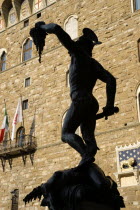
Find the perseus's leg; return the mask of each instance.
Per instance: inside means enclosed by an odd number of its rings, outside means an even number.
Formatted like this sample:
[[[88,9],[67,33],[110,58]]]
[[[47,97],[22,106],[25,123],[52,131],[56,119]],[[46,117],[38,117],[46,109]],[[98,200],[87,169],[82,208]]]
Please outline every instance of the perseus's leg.
[[[75,132],[79,126],[81,122],[81,116],[79,112],[79,107],[72,102],[72,103],[68,111],[64,120],[64,122],[62,130],[62,141],[66,143],[67,143],[78,152],[82,156],[84,155],[86,151],[86,147],[81,137],[76,134],[75,133]]]
[[[83,139],[85,141],[86,145],[86,152],[91,155],[95,156],[96,153],[98,149],[94,133],[96,124],[96,115],[94,116],[91,117],[93,118],[88,118],[82,122],[80,126]]]
[[[98,103],[94,97],[93,98],[93,99],[91,103],[87,104],[87,109],[86,109],[87,111],[85,117],[80,125],[82,136],[82,137],[86,144],[86,150],[88,154],[95,156],[96,153],[98,149],[96,141],[94,131],[95,133],[96,121],[96,114],[98,111],[99,106]]]
[[[94,134],[95,125],[96,123],[96,119],[95,121],[93,120],[89,120],[89,119],[82,122],[80,126],[83,139],[85,142],[86,147],[86,151],[79,164],[79,166],[83,165],[84,164],[90,163],[96,160],[95,159],[94,157],[97,152],[98,148],[96,142]]]

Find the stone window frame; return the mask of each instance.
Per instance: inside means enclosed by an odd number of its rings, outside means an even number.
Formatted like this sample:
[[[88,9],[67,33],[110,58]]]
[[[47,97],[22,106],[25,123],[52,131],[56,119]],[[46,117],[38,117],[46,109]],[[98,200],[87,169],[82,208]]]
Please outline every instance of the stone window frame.
[[[23,25],[24,28],[28,26],[29,26],[29,19],[25,19],[27,20],[24,20]]]
[[[0,71],[2,72],[6,70],[6,65],[7,55],[7,50],[5,48],[1,48],[3,49],[0,49],[0,59],[1,57],[0,66]],[[6,55],[6,59],[3,63],[2,58],[3,54],[5,54]],[[5,68],[3,70],[2,68],[2,64],[5,63]]]
[[[64,30],[68,33],[66,29],[66,25],[68,22],[72,17],[77,20],[77,36],[71,39],[73,39],[73,40],[78,38],[78,16],[74,14],[69,15],[65,20],[64,23]],[[71,36],[70,33],[69,35]]]
[[[33,41],[31,37],[29,37],[25,39],[22,45],[22,49],[21,58],[21,62],[25,62],[29,60],[33,57]],[[29,40],[32,41],[32,46],[30,47],[26,50],[24,50],[24,47],[25,45]],[[31,57],[30,58],[25,60],[24,58],[25,52],[30,51],[31,49]]]
[[[137,0],[131,0],[131,9],[133,13],[136,11],[140,10],[140,8],[137,9],[136,6],[136,1],[139,1]]]
[[[38,14],[37,12],[36,18],[40,18],[41,16],[41,12],[39,12]]]
[[[28,77],[24,79],[24,86],[25,88],[30,86],[31,84],[31,79],[32,78]]]
[[[1,56],[1,71],[5,71],[6,69],[6,57],[7,57],[5,52],[5,50]]]
[[[29,104],[28,101],[29,103],[28,99],[24,100],[22,102],[22,110],[25,110],[29,108]]]
[[[137,101],[137,105],[138,119],[140,123],[140,83],[137,89],[137,96],[136,94]]]
[[[9,10],[8,19],[8,26],[15,25],[13,24],[17,23],[17,21],[16,12],[14,8],[13,7]],[[10,21],[11,14],[12,16],[14,13],[15,17],[15,18],[13,22]]]

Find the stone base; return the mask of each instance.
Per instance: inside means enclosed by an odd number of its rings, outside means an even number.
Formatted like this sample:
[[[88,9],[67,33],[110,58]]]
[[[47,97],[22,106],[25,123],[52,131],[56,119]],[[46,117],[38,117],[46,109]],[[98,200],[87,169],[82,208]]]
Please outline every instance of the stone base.
[[[82,202],[77,210],[114,210],[114,208],[109,206],[105,206],[105,205],[92,202]]]

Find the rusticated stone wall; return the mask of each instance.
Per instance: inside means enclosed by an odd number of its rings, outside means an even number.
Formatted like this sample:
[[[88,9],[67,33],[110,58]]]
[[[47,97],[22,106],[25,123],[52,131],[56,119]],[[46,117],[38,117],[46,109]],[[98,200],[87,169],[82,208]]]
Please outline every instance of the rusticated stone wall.
[[[29,37],[30,28],[38,21],[44,20],[47,23],[53,22],[63,26],[67,17],[73,14],[78,16],[78,33],[80,37],[83,27],[88,27],[94,30],[103,44],[96,47],[93,51],[93,56],[107,69],[117,78],[116,106],[120,109],[119,113],[112,116],[106,121],[103,119],[97,121],[96,138],[100,149],[96,157],[96,163],[109,175],[115,180],[114,172],[117,172],[116,155],[115,147],[140,141],[140,125],[138,121],[136,98],[136,92],[140,82],[140,64],[138,60],[137,40],[140,38],[139,30],[140,24],[139,20],[140,10],[136,11],[132,14],[131,5],[131,1],[105,0],[95,1],[97,0],[58,0],[45,7],[41,11],[41,17],[37,18],[36,13],[31,13],[29,17],[29,26],[23,27],[23,21],[18,21],[15,25],[8,27],[0,32],[0,49],[4,47],[7,51],[7,70],[0,73],[1,82],[0,85],[0,108],[1,112],[0,117],[0,123],[3,119],[4,101],[5,98],[8,113],[10,120],[10,130],[18,99],[22,94],[22,100],[28,99],[29,103],[29,108],[23,112],[26,134],[28,134],[32,123],[35,111],[36,110],[35,132],[38,148],[34,157],[34,163],[32,166],[29,155],[24,166],[22,157],[14,158],[12,164],[12,170],[6,160],[5,173],[0,166],[0,182],[1,186],[0,195],[0,210],[11,210],[11,191],[15,189],[19,189],[19,209],[36,210],[44,209],[39,206],[39,202],[35,201],[25,206],[22,200],[26,194],[30,192],[35,187],[46,181],[55,171],[76,166],[80,160],[80,156],[72,149],[68,145],[61,142],[61,134],[62,118],[70,103],[69,93],[69,89],[66,84],[66,75],[70,58],[67,52],[54,35],[48,35],[46,38],[46,44],[42,58],[42,62],[40,65],[35,47],[33,45],[33,58],[25,62],[22,62],[22,46],[25,39]],[[119,188],[126,204],[126,210],[133,210],[140,209],[140,187],[138,185],[129,187]],[[94,91],[100,105],[100,113],[106,102],[106,97],[105,86],[102,82],[98,81]],[[31,86],[24,88],[24,81],[26,77],[31,77]]]

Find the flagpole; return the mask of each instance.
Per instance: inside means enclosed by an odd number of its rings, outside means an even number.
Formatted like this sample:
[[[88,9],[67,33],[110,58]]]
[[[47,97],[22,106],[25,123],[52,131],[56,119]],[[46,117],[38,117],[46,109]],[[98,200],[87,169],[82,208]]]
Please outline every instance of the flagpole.
[[[10,129],[8,129],[9,136],[10,144],[11,146],[12,141],[11,140],[11,136]],[[8,116],[9,124],[10,122],[10,117]]]
[[[23,108],[22,99],[22,95],[20,95],[21,102],[22,114],[22,122],[21,124],[24,128],[24,121]]]

